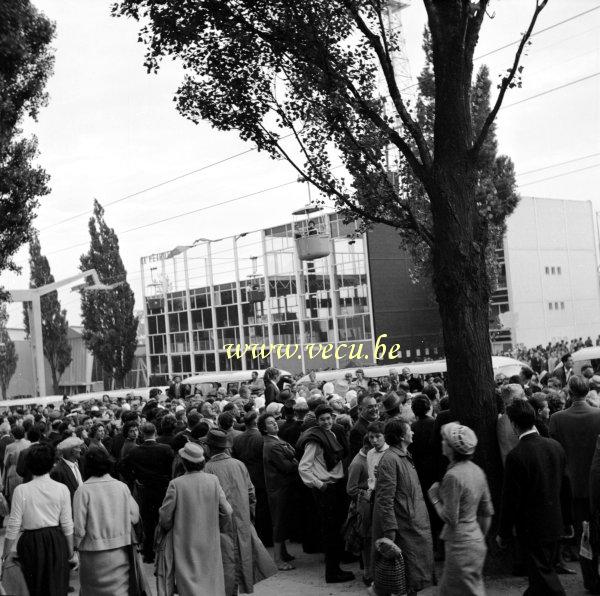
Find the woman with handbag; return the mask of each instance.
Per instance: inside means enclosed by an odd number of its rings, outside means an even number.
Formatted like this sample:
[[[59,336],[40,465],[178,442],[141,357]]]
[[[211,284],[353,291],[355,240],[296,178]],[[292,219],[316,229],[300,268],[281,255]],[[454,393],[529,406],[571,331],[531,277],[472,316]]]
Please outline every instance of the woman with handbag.
[[[412,596],[433,582],[433,549],[429,518],[421,487],[408,448],[412,441],[412,430],[408,420],[401,418],[394,418],[387,421],[384,428],[385,440],[389,447],[383,454],[377,467],[373,509],[372,539],[375,545],[380,538],[388,538],[401,548],[406,569],[406,584],[408,596]]]
[[[434,483],[428,491],[431,502],[444,525],[440,538],[444,541],[445,551],[445,563],[440,585],[440,593],[446,596],[485,596],[485,590],[482,574],[487,548],[485,542],[485,536],[489,529],[494,511],[485,474],[471,459],[475,451],[477,440],[475,433],[468,427],[452,422],[441,428],[443,454],[451,461],[441,483]]]
[[[128,596],[132,579],[130,572],[131,558],[131,542],[132,525],[139,521],[139,509],[126,484],[113,478],[109,473],[112,467],[112,461],[107,451],[92,446],[88,451],[86,457],[86,468],[89,478],[76,490],[73,501],[74,533],[75,548],[79,549],[81,596]]]
[[[26,456],[26,465],[33,475],[32,481],[15,487],[2,557],[3,562],[7,559],[20,532],[22,532],[17,544],[17,553],[30,596],[66,596],[68,591],[69,577],[69,560],[73,554],[73,526],[70,493],[66,486],[51,479],[49,473],[53,466],[56,455],[55,448],[47,444],[36,444],[31,446]]]

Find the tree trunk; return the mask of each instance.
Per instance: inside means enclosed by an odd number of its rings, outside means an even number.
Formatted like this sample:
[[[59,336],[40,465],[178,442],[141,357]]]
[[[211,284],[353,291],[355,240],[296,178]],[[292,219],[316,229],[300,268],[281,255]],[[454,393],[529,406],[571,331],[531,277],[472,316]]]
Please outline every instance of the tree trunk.
[[[51,377],[52,377],[53,395],[59,395],[59,386],[60,378],[57,374],[56,372],[56,368],[50,361]]]
[[[472,68],[472,59],[465,50],[460,21],[449,6],[440,3],[440,12],[448,10],[444,17],[445,33],[433,36],[436,101],[435,140],[433,174],[428,191],[431,201],[435,240],[433,255],[433,284],[441,316],[447,365],[450,408],[454,418],[475,430],[479,441],[475,459],[486,471],[493,495],[497,496],[501,489],[501,466],[496,435],[496,412],[489,332],[489,304],[490,294],[485,251],[489,241],[489,227],[485,214],[480,214],[475,195],[478,175],[470,150],[473,142],[470,95]]]

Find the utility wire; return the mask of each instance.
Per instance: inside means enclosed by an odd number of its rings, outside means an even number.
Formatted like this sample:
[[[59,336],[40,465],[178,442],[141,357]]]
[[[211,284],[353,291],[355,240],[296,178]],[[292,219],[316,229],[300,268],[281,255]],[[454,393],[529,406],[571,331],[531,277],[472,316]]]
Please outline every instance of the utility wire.
[[[566,23],[574,20],[599,9],[600,9],[600,5],[596,5],[596,6],[558,22],[534,32],[531,34],[530,38],[552,29]],[[514,41],[495,49],[475,57],[474,60],[478,60],[520,43],[521,39]]]
[[[518,187],[521,188],[527,186],[554,179],[566,176],[583,171],[588,170],[595,168],[600,167],[600,163],[598,163],[567,172],[547,177],[533,181],[523,184],[519,184]]]
[[[600,70],[599,72],[594,73],[555,87],[546,90],[529,97],[525,98],[509,104],[505,104],[499,109],[501,110],[505,109],[548,94],[557,90],[559,90],[589,79],[594,78],[600,75]]]
[[[515,175],[522,176],[552,168],[576,162],[593,157],[600,155],[600,152],[590,154],[572,159],[566,161],[554,163],[546,166],[540,167],[522,172],[519,172]]]

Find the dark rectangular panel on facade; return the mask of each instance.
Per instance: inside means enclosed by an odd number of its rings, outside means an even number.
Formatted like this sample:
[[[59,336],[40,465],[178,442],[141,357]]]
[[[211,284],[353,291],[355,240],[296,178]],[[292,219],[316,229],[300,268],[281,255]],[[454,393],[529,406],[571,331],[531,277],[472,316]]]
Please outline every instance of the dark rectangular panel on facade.
[[[429,280],[422,280],[417,284],[413,283],[409,274],[411,263],[410,255],[399,247],[400,240],[396,231],[389,226],[379,225],[367,233],[368,252],[375,339],[385,333],[389,336],[381,342],[389,346],[399,342],[401,349],[401,356],[398,360],[407,361],[421,360],[425,358],[435,359],[443,356],[443,340],[441,322],[437,306]]]

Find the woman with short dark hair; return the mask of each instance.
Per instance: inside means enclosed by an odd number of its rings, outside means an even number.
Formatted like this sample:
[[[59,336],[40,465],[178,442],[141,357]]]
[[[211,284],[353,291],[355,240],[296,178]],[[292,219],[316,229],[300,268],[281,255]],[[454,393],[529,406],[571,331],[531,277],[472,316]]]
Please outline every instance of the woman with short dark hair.
[[[32,480],[15,488],[10,516],[8,521],[2,561],[7,559],[20,532],[22,532],[17,544],[17,553],[30,596],[66,596],[69,582],[69,560],[73,553],[73,526],[70,494],[67,486],[51,479],[49,473],[55,463],[56,449],[48,444],[36,444],[31,446],[25,457],[26,468],[33,474]]]
[[[393,541],[401,548],[406,566],[407,594],[411,596],[428,586],[433,580],[433,551],[429,517],[417,474],[413,464],[408,448],[412,442],[412,431],[408,420],[401,418],[387,420],[384,430],[385,440],[389,447],[384,453],[379,462],[376,475],[376,485],[373,508],[372,538],[374,543],[381,538],[387,538]]]
[[[75,545],[80,554],[80,579],[82,596],[128,596],[130,580],[130,561],[129,550],[131,543],[131,526],[139,521],[139,509],[126,484],[110,476],[112,462],[108,452],[92,446],[86,454],[86,471],[89,477],[74,493],[73,507]]]

